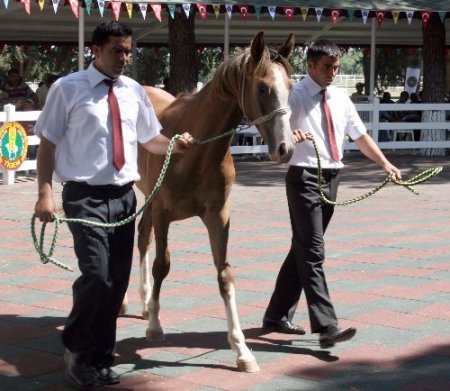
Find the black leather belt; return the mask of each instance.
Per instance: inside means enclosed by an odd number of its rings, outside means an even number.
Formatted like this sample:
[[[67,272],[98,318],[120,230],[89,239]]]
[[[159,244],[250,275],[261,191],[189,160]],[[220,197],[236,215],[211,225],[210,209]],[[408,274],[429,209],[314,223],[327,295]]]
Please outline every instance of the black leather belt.
[[[114,191],[124,191],[128,190],[132,188],[134,184],[134,180],[126,184],[122,185],[115,185],[111,184],[101,185],[91,185],[86,182],[69,181],[64,183],[64,186],[75,186],[89,188],[93,190]]]
[[[321,170],[322,174],[327,175],[333,176],[338,174],[340,171],[340,169],[334,168],[322,168]],[[301,167],[297,166],[297,168],[302,169],[312,174],[316,174],[317,176],[318,170],[317,168],[304,167]]]

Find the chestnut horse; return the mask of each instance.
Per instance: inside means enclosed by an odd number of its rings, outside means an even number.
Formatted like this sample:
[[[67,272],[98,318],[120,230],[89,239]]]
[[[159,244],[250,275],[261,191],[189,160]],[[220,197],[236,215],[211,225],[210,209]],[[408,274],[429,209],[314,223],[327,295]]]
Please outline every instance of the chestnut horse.
[[[255,358],[246,345],[238,317],[232,268],[227,255],[230,219],[228,197],[235,178],[235,170],[230,148],[232,133],[225,134],[238,126],[244,117],[257,126],[268,147],[271,160],[281,163],[287,163],[293,153],[294,147],[289,119],[288,98],[291,86],[288,58],[294,46],[294,35],[290,35],[284,44],[276,50],[266,46],[263,31],[253,37],[250,47],[239,54],[223,62],[218,68],[211,81],[195,94],[184,94],[176,98],[162,90],[145,87],[163,127],[163,134],[170,138],[176,134],[188,131],[199,141],[217,138],[210,142],[195,146],[184,154],[172,156],[165,178],[154,199],[144,211],[138,227],[138,245],[141,262],[141,283],[140,292],[143,303],[143,317],[150,317],[146,335],[148,340],[163,339],[163,331],[159,317],[159,299],[162,282],[170,270],[170,256],[167,237],[170,222],[199,216],[207,229],[218,280],[219,290],[225,304],[228,327],[228,340],[233,351],[237,353],[237,366],[240,371],[252,372],[260,370]],[[140,147],[138,161],[141,179],[136,186],[147,196],[151,193],[161,169],[164,157],[153,155]],[[156,246],[152,271],[154,282],[150,296],[150,285],[148,251],[153,230]]]

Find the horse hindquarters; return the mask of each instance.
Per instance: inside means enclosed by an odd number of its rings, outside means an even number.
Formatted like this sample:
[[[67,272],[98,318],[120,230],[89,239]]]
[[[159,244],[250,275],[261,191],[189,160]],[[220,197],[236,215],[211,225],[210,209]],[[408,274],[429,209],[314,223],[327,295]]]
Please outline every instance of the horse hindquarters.
[[[229,234],[229,215],[228,206],[226,203],[221,212],[211,212],[202,217],[202,219],[208,231],[214,262],[217,270],[218,282],[220,293],[224,301],[226,313],[228,330],[228,341],[232,349],[237,355],[237,366],[240,371],[247,372],[255,372],[260,370],[255,358],[245,343],[245,338],[241,329],[237,309],[234,280],[232,267],[227,258],[227,249]]]

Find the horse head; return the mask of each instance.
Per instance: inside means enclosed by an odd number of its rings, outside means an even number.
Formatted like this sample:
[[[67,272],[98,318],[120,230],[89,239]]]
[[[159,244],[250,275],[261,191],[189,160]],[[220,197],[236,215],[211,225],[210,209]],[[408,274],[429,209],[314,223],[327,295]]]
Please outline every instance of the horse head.
[[[293,84],[290,79],[291,69],[288,59],[294,47],[294,35],[290,34],[285,43],[277,49],[269,48],[266,44],[264,37],[264,32],[259,32],[252,40],[250,47],[246,52],[247,56],[243,62],[242,79],[240,86],[240,97],[239,102],[245,118],[252,124],[256,125],[268,147],[270,159],[278,163],[287,163],[293,154],[294,146],[291,127],[289,122],[290,114],[288,99]]]

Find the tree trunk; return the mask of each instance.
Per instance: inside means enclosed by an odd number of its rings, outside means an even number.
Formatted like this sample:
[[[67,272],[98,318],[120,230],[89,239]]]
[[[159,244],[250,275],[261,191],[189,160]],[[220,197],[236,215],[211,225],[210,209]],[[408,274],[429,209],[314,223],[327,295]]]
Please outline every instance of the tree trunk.
[[[433,12],[430,18],[428,26],[422,28],[423,36],[423,94],[422,98],[424,103],[443,103],[446,92],[446,86],[445,73],[446,69],[445,56],[445,27],[440,18],[438,12]],[[446,130],[434,129],[423,129],[421,133],[421,141],[437,141],[446,139]],[[445,111],[428,111],[423,113],[421,121],[445,122]],[[445,156],[445,148],[423,148],[419,153],[424,156]]]
[[[197,88],[198,77],[197,54],[195,40],[195,10],[191,10],[191,14],[188,19],[183,12],[174,12],[174,20],[169,16],[169,40],[170,62],[170,73],[168,87],[168,91],[174,95],[183,92],[191,92]]]

